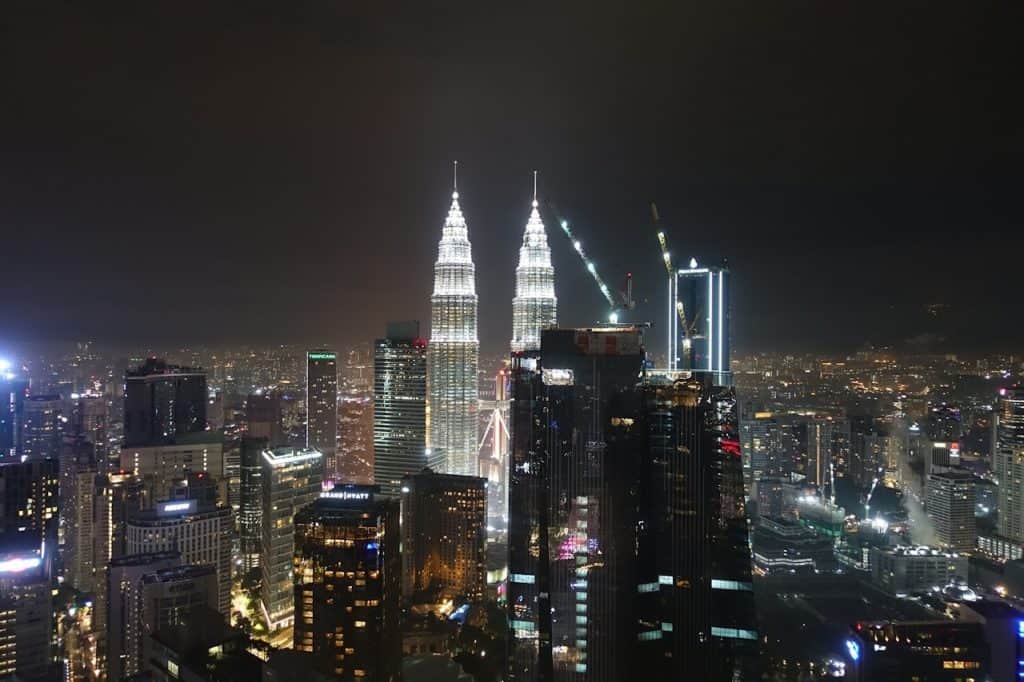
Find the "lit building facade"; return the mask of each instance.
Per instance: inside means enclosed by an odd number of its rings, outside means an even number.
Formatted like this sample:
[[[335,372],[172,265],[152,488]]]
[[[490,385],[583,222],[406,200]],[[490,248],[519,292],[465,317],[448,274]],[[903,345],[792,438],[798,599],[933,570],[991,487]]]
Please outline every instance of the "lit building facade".
[[[975,516],[975,487],[973,474],[967,472],[955,470],[930,474],[927,486],[927,513],[934,526],[939,545],[945,549],[957,551],[973,551],[977,541],[977,532]]]
[[[478,384],[479,344],[477,333],[477,296],[475,288],[475,272],[466,222],[458,202],[458,191],[453,191],[450,209],[444,224],[434,271],[434,287],[431,299],[431,334],[428,352],[428,403],[429,415],[428,446],[431,450],[427,463],[435,470],[458,475],[477,475],[479,389]]]
[[[164,569],[174,568],[181,565],[181,556],[176,550],[154,554],[128,555],[112,559],[107,569],[106,640],[107,680],[121,680],[141,672],[143,664],[142,652],[145,630],[142,618],[142,580],[145,575]]]
[[[30,544],[37,545],[45,538],[52,541],[51,548],[56,546],[59,499],[59,461],[55,458],[38,460],[14,461],[0,463],[0,537],[9,535],[28,534],[34,539]]]
[[[995,413],[993,445],[993,470],[998,482],[998,534],[1017,543],[1024,543],[1024,386],[1015,386],[1000,390],[999,398]]]
[[[323,475],[323,455],[315,449],[279,448],[262,452],[262,514],[261,518],[262,532],[260,548],[260,567],[262,576],[261,605],[265,617],[271,628],[291,625],[293,620],[293,583],[294,517],[301,508],[317,499],[321,491]]]
[[[238,517],[239,537],[242,567],[244,572],[260,567],[260,548],[262,532],[263,491],[262,484],[262,473],[263,467],[262,452],[267,449],[268,441],[264,438],[244,437],[240,446],[240,495]]]
[[[295,517],[294,556],[294,648],[312,656],[320,670],[340,680],[394,682],[400,679],[402,654],[399,618],[400,611],[399,504],[397,499],[378,495],[374,486],[339,486],[302,509]]]
[[[179,437],[177,443],[146,446],[124,446],[120,454],[120,470],[132,472],[145,486],[149,501],[165,499],[174,485],[191,473],[206,472],[219,482],[226,479],[223,437],[219,432],[201,432]]]
[[[516,275],[515,295],[513,299],[513,335],[511,343],[512,352],[540,349],[540,330],[556,327],[557,307],[554,284],[554,269],[551,262],[551,253],[544,226],[539,213],[535,190],[530,215],[525,228]]]
[[[487,481],[483,478],[433,473],[429,469],[402,479],[402,557],[403,595],[407,600],[417,592],[435,592],[439,598],[483,599],[486,582],[486,559]]]
[[[336,470],[337,437],[338,421],[338,377],[336,352],[324,349],[307,351],[307,392],[306,397],[307,419],[306,446],[323,454],[323,469],[327,478],[333,478]]]
[[[184,564],[210,566],[214,568],[217,588],[214,599],[208,605],[219,611],[226,620],[230,614],[231,582],[231,536],[233,525],[230,508],[202,505],[195,499],[176,499],[157,503],[153,509],[140,512],[126,522],[126,553],[130,555],[155,553],[176,550],[180,553]]]
[[[388,323],[386,337],[374,343],[374,481],[385,494],[398,495],[402,477],[419,471],[427,466],[426,441],[427,341],[419,336],[419,322]]]
[[[41,543],[33,547],[23,538],[16,541],[0,543],[0,679],[46,679],[52,662],[50,645],[53,633],[50,557]]]

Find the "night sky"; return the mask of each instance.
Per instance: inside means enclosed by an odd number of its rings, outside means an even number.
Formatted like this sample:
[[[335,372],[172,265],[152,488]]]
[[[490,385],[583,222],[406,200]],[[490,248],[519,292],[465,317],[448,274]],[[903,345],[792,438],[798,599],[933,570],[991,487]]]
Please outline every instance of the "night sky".
[[[540,191],[567,214],[610,285],[636,274],[637,318],[662,324],[665,284],[647,203],[657,200],[676,260],[729,261],[734,273],[734,344],[740,350],[848,350],[935,333],[954,349],[1019,349],[1024,342],[1022,188],[1021,42],[1010,19],[970,3],[749,2],[655,3],[394,3],[340,2],[308,3],[125,3],[99,10],[88,3],[9,2],[0,17],[0,209],[0,343],[87,339],[113,343],[360,342],[381,335],[386,319],[428,318],[432,268],[451,189],[451,159],[459,159],[459,188],[477,267],[483,352],[508,348],[514,267],[529,207],[532,169],[540,170]],[[561,323],[587,325],[606,313],[601,296],[548,215]],[[923,309],[934,302],[948,305],[938,318]]]

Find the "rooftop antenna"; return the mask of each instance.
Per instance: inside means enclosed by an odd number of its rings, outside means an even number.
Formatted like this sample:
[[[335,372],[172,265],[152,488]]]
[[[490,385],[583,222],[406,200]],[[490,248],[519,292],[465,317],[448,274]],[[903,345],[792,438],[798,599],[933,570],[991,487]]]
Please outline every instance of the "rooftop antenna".
[[[453,198],[458,198],[457,185],[457,167],[458,161],[454,159],[453,164]]]
[[[533,198],[532,205],[535,209],[538,205],[537,198],[537,181],[538,171],[534,169],[533,174]]]

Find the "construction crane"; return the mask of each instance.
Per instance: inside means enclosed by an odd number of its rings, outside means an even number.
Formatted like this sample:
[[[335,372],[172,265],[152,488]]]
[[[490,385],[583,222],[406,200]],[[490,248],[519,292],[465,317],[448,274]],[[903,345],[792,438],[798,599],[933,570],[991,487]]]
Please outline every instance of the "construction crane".
[[[585,267],[592,277],[609,305],[608,321],[613,324],[619,323],[619,312],[635,309],[635,302],[632,295],[632,272],[626,274],[626,286],[624,291],[613,293],[599,273],[595,264],[586,254],[581,241],[572,231],[569,221],[560,214],[549,199],[545,199],[545,206],[555,218],[577,254],[583,262]]]
[[[664,230],[661,225],[660,217],[655,202],[650,203],[653,221],[662,255],[662,259],[668,275],[669,283],[669,303],[670,311],[673,305],[673,298],[675,298],[674,306],[675,314],[684,336],[684,352],[689,353],[692,342],[692,338],[697,322],[696,314],[692,321],[688,321],[685,308],[682,299],[674,295],[676,284],[676,271],[673,265]],[[669,345],[669,367],[674,368],[673,350],[675,341],[674,327],[670,312],[668,321]],[[695,267],[695,262],[691,261],[691,267]]]

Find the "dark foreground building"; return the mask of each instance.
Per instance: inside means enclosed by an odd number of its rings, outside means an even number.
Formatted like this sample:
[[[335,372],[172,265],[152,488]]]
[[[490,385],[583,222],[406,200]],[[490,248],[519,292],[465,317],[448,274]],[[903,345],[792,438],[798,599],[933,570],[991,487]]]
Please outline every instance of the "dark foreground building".
[[[852,677],[849,673],[846,678],[866,682],[893,682],[918,679],[932,681],[966,682],[971,679],[980,682],[989,678],[989,647],[981,623],[967,622],[936,621],[932,622],[883,622],[857,623],[846,643],[847,655],[852,667]]]
[[[144,364],[133,370],[126,371],[124,401],[124,444],[127,448],[175,443],[182,436],[207,430],[207,395],[206,374],[200,370],[172,365],[156,358],[149,358]]]
[[[754,617],[741,466],[733,390],[715,384],[710,373],[647,374],[640,329],[617,327],[604,329],[543,331],[540,352],[517,353],[513,362],[512,443],[510,460],[508,600],[512,634],[509,678],[515,680],[754,679],[758,638]]]
[[[295,515],[294,626],[294,648],[315,658],[315,667],[341,680],[363,682],[395,682],[400,678],[402,657],[400,615],[399,501],[379,495],[379,489],[369,486],[339,486],[305,507]]]

